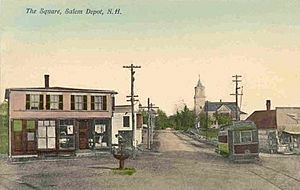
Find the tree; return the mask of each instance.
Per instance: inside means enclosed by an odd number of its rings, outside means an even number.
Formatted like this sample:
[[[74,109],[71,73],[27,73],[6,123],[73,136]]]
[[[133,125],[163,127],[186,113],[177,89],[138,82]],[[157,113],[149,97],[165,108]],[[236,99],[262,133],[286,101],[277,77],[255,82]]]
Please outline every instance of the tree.
[[[170,121],[168,117],[164,111],[160,109],[157,110],[157,115],[155,119],[155,125],[157,129],[162,129],[171,128],[172,126]]]
[[[8,118],[8,103],[6,102],[4,102],[0,104],[0,128],[7,128]]]
[[[210,128],[213,123],[213,118],[210,117],[212,116],[206,115],[206,114],[202,112],[202,114],[201,112],[199,116],[200,120],[200,127],[203,128]],[[207,117],[209,118],[206,118]]]
[[[3,102],[0,106],[0,154],[3,154],[8,152],[8,133],[7,135],[8,129],[8,104],[7,102]]]
[[[185,105],[182,111],[177,111],[175,115],[174,114],[174,119],[175,129],[180,130],[186,130],[195,126],[196,117],[193,111],[189,110],[187,106]]]
[[[219,125],[223,125],[232,124],[232,119],[229,114],[217,114],[215,115],[216,119],[217,120]]]

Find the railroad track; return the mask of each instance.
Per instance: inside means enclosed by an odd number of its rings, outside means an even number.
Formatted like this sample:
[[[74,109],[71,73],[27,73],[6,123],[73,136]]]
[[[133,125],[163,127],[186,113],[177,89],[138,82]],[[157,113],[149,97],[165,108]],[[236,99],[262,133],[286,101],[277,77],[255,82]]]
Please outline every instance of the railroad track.
[[[252,173],[255,175],[271,184],[277,188],[281,190],[288,190],[286,189],[294,190],[298,190],[300,186],[300,179],[285,173],[266,166],[264,166],[260,164],[256,164],[254,168],[248,169],[248,172]]]
[[[12,180],[7,177],[4,177],[0,175],[0,189],[4,189],[11,190],[18,188],[16,189],[33,190],[39,190],[40,188],[34,186],[28,183],[23,182],[18,180]]]

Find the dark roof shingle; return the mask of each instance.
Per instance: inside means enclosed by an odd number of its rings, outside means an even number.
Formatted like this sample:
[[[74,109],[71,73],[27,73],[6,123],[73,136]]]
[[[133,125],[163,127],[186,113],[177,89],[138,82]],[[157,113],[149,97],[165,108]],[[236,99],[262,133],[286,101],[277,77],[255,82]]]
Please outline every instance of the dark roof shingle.
[[[276,110],[263,110],[261,111],[256,111],[251,114],[246,120],[253,121],[256,125],[258,129],[275,129],[277,128],[276,121]]]
[[[236,103],[234,102],[212,102],[206,101],[208,102],[205,102],[204,110],[205,112],[208,111],[217,111],[220,107],[224,105],[228,107],[232,112],[236,112]],[[244,112],[240,111],[240,114],[247,114]],[[239,107],[238,109],[240,110]]]

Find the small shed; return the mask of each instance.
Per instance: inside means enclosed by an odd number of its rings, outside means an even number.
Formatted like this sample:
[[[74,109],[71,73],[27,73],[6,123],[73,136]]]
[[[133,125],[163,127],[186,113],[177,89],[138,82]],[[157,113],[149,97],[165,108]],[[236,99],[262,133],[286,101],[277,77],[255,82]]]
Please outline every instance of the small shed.
[[[246,161],[255,160],[258,156],[259,152],[258,151],[259,142],[258,141],[258,132],[256,126],[253,122],[247,121],[236,122],[231,125],[226,125],[221,127],[219,132],[218,139],[218,153],[228,156],[232,160],[237,161],[241,160],[242,161]]]

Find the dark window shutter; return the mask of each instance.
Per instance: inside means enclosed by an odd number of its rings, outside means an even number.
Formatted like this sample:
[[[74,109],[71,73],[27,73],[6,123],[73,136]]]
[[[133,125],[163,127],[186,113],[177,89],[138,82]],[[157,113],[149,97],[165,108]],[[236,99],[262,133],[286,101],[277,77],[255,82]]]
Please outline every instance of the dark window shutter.
[[[83,97],[83,110],[87,110],[87,96],[85,94]]]
[[[27,110],[30,109],[30,94],[26,94],[26,108]]]
[[[112,110],[115,111],[115,97],[113,95],[112,100]]]
[[[44,108],[44,106],[43,95],[40,95],[39,108],[39,110],[43,110]]]
[[[50,95],[46,95],[46,110],[50,110]]]
[[[103,105],[102,110],[107,110],[107,96],[103,96],[102,99],[103,97],[103,104],[102,107]]]
[[[94,96],[91,96],[91,110],[95,110],[95,107]]]
[[[59,95],[59,110],[63,110],[63,95]]]
[[[75,110],[75,99],[74,95],[71,95],[71,110]]]

